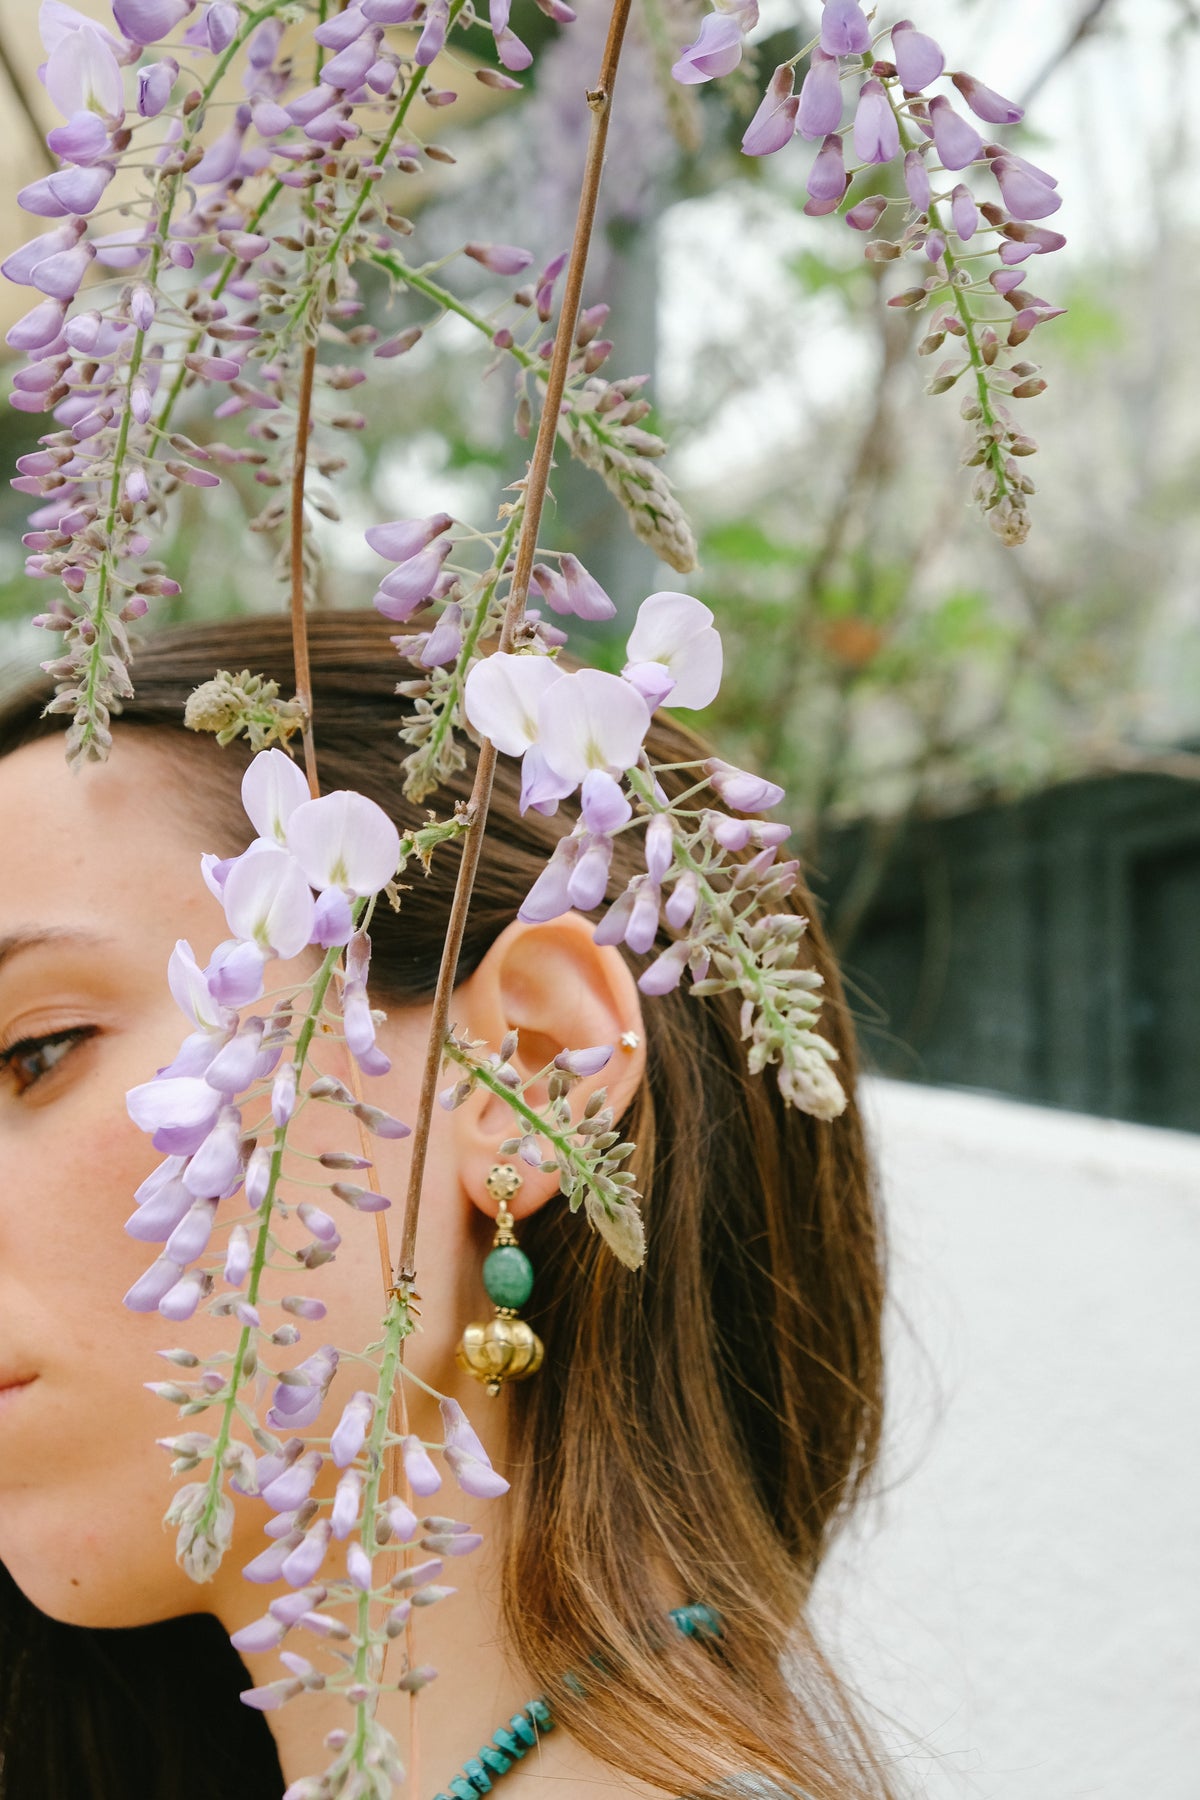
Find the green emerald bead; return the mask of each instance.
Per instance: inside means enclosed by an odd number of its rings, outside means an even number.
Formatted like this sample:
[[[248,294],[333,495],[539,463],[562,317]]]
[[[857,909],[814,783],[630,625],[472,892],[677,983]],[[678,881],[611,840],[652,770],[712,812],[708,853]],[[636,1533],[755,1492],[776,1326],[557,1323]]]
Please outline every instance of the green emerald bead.
[[[486,1292],[496,1306],[509,1309],[519,1309],[529,1298],[533,1288],[534,1276],[531,1262],[522,1250],[514,1245],[495,1247],[484,1261],[482,1274]]]

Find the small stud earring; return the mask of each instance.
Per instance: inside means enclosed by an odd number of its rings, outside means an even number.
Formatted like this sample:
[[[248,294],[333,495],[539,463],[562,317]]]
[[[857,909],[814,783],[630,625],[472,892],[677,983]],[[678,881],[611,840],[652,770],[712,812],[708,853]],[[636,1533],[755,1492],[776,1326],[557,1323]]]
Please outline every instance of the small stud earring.
[[[631,1051],[637,1048],[641,1041],[639,1034],[632,1029],[621,1034],[618,1041],[623,1049]]]
[[[497,1201],[496,1230],[492,1249],[484,1261],[482,1273],[484,1286],[497,1311],[489,1321],[473,1321],[464,1330],[457,1351],[458,1364],[482,1382],[490,1395],[495,1396],[504,1382],[522,1379],[536,1372],[544,1359],[544,1346],[528,1324],[517,1316],[519,1309],[530,1297],[535,1276],[529,1258],[517,1245],[509,1203],[519,1191],[523,1178],[511,1164],[496,1164],[489,1173],[486,1183],[488,1194]]]

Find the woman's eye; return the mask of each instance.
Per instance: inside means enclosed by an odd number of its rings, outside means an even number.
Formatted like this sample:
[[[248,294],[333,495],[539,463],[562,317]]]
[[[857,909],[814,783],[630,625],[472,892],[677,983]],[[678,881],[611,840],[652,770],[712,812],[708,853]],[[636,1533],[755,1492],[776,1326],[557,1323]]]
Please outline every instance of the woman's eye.
[[[0,1052],[0,1073],[7,1077],[18,1095],[22,1095],[55,1069],[79,1044],[94,1035],[95,1027],[90,1026],[63,1030],[43,1036],[23,1039]]]

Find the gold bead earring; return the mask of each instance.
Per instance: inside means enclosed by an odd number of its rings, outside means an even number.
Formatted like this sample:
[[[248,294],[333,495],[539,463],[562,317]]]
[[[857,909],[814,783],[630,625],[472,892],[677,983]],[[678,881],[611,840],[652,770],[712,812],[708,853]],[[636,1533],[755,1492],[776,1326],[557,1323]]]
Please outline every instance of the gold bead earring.
[[[496,1310],[491,1320],[470,1322],[464,1330],[457,1351],[458,1364],[482,1382],[490,1395],[495,1396],[504,1382],[522,1379],[536,1372],[543,1360],[544,1346],[528,1324],[518,1316],[519,1308],[527,1302],[533,1288],[534,1272],[529,1258],[517,1245],[509,1204],[522,1186],[523,1176],[510,1164],[496,1164],[485,1181],[488,1193],[497,1203],[496,1228],[492,1249],[485,1259],[482,1272],[484,1287]]]

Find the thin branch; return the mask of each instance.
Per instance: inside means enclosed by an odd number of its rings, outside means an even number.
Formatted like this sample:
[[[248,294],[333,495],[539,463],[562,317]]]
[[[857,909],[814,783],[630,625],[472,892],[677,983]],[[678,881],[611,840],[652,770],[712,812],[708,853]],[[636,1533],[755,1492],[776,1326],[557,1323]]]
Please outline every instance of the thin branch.
[[[524,610],[559,424],[559,414],[574,338],[590,239],[594,225],[612,97],[631,1],[615,0],[597,85],[586,96],[592,116],[577,219],[537,437],[525,485],[523,523],[498,647],[510,651]],[[472,791],[466,810],[468,826],[436,989],[415,1128],[400,1250],[397,1286],[410,1292],[415,1284],[416,1235],[428,1143],[458,964],[473,887],[481,856],[497,756],[494,745],[486,737],[481,743]]]

